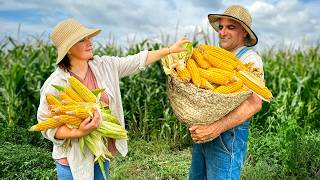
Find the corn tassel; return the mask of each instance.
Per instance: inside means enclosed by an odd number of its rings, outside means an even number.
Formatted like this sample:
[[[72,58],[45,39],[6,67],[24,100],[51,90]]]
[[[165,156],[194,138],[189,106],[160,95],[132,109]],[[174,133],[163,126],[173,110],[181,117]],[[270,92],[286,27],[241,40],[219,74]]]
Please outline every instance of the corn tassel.
[[[213,90],[213,92],[217,93],[226,94],[232,93],[242,88],[243,84],[242,80],[238,80],[238,81],[231,83],[227,85],[220,86]]]
[[[201,68],[206,69],[210,67],[210,64],[205,60],[204,59],[201,54],[197,48],[196,47],[193,51],[192,57],[190,58],[194,59]]]
[[[94,102],[95,104],[96,100],[97,100],[95,95],[84,85],[78,80],[75,77],[71,76],[72,77],[68,77],[70,78],[68,79],[71,86],[80,96],[83,99],[87,102]]]
[[[40,122],[37,124],[33,126],[28,130],[33,131],[43,131],[54,128],[58,127],[64,124],[64,123],[57,120],[53,118],[48,118],[47,120]]]
[[[206,79],[210,82],[221,85],[225,85],[229,83],[230,81],[230,77],[227,76],[219,72],[212,71],[208,70],[205,70],[200,68],[199,69],[200,76]]]
[[[187,62],[187,68],[190,74],[191,74],[191,78],[193,83],[196,87],[200,87],[201,83],[201,79],[199,71],[195,61],[193,59],[189,59]]]

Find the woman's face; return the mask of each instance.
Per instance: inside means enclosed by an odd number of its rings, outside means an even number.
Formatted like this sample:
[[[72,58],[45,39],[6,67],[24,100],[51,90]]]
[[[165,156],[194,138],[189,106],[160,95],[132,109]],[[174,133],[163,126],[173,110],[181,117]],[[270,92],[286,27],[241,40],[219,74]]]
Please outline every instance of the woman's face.
[[[93,56],[92,38],[88,37],[86,37],[84,38],[72,46],[68,52],[68,56],[71,60],[73,59],[84,60],[88,60],[92,58]]]

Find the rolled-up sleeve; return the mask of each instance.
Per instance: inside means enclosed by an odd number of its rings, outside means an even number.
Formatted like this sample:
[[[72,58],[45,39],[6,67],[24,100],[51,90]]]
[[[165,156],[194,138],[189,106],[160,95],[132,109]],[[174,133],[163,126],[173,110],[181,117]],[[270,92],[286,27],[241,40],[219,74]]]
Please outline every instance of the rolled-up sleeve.
[[[56,91],[49,83],[45,83],[40,92],[40,103],[37,112],[37,121],[40,122],[41,122],[47,119],[46,116],[46,115],[50,113],[46,99],[46,95],[47,93],[54,94],[54,95],[58,93]],[[53,142],[54,145],[61,145],[66,141],[64,140],[56,139],[55,136],[55,134],[57,130],[57,128],[52,128],[54,129],[50,129],[41,132],[44,137],[45,138]]]

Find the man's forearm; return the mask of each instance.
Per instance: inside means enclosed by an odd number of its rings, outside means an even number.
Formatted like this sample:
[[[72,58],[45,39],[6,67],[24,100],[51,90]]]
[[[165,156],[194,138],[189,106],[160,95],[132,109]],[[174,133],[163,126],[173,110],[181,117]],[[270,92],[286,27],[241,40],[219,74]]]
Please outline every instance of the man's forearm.
[[[224,132],[239,125],[243,123],[247,120],[249,119],[255,114],[260,111],[260,110],[262,106],[262,101],[257,95],[253,93],[249,98],[240,104],[240,106],[239,106],[228,114],[219,120],[217,123],[219,123],[221,128],[222,132]]]

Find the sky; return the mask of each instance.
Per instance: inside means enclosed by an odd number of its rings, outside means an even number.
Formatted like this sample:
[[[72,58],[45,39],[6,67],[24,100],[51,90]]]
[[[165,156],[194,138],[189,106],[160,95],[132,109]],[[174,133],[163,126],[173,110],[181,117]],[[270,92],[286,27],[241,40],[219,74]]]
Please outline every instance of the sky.
[[[95,39],[96,42],[109,45],[130,45],[148,38],[151,41],[170,44],[180,37],[186,35],[192,40],[195,39],[203,42],[205,38],[209,39],[209,44],[217,44],[217,36],[208,22],[207,15],[213,13],[223,13],[224,9],[229,6],[235,4],[242,5],[248,9],[251,14],[253,19],[252,28],[259,38],[259,42],[256,46],[257,49],[266,49],[274,47],[289,46],[311,46],[320,43],[320,0],[262,0],[258,1],[246,0],[225,0],[221,1],[215,0],[129,0],[57,0],[0,0],[0,41],[9,36],[22,41],[38,38],[50,42],[49,37],[50,32],[58,22],[67,18],[74,18],[78,20],[87,27],[102,29],[102,33]]]

